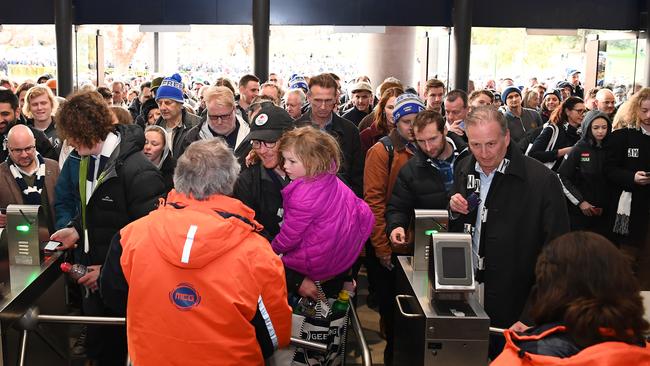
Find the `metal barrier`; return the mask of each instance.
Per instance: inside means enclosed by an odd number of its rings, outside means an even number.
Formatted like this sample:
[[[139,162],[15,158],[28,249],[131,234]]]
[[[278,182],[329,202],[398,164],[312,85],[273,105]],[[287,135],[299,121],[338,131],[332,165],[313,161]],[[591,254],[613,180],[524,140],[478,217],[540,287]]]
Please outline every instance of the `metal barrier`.
[[[39,323],[78,324],[103,325],[126,325],[126,318],[122,317],[106,317],[84,316],[52,315],[38,314],[37,308],[30,308],[22,317],[20,321],[23,329],[21,340],[20,349],[19,366],[23,366],[27,347],[28,332],[35,329]],[[366,340],[354,306],[350,302],[351,324],[354,330],[362,350],[362,360],[364,366],[368,366],[372,365],[370,351]],[[327,344],[318,343],[292,337],[290,343],[295,346],[305,348],[319,352],[327,352]]]

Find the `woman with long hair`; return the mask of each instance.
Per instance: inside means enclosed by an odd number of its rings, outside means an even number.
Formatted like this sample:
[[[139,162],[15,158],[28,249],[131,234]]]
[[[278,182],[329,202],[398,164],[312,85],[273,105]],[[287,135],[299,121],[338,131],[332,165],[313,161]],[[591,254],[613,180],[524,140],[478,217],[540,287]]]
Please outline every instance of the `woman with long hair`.
[[[644,336],[650,326],[644,318],[644,309],[638,283],[633,274],[628,258],[603,236],[590,232],[578,231],[565,234],[555,239],[544,248],[538,258],[535,270],[536,283],[532,295],[531,316],[537,325],[520,333],[509,330],[505,332],[506,346],[503,352],[491,365],[495,366],[540,365],[650,365],[650,350]]]
[[[387,136],[394,127],[393,118],[393,114],[392,114],[395,104],[395,99],[400,95],[404,93],[403,89],[399,87],[395,87],[385,90],[381,97],[378,105],[373,112],[373,122],[371,126],[361,131],[360,135],[362,150],[362,154],[365,155],[368,150],[384,136]]]
[[[622,113],[620,118],[623,127],[613,132],[608,142],[609,152],[605,170],[607,178],[613,183],[614,195],[616,199],[613,207],[617,208],[613,231],[617,235],[614,239],[636,260],[637,274],[643,290],[650,290],[650,88],[646,87],[635,94],[631,99],[626,102],[618,113]]]
[[[570,152],[572,147],[580,138],[578,131],[581,125],[586,109],[583,100],[577,97],[569,97],[558,106],[552,113],[548,124],[534,141],[528,155],[538,160],[546,165],[556,172],[564,156]]]

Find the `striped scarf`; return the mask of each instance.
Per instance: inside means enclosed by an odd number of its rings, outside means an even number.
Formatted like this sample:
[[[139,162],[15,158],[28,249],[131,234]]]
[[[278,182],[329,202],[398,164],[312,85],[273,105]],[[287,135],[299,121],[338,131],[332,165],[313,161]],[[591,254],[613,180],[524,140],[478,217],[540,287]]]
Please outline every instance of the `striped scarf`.
[[[22,194],[24,203],[30,205],[41,205],[41,193],[44,186],[45,178],[45,163],[43,158],[36,152],[36,158],[38,165],[36,172],[36,178],[34,181],[34,185],[30,186],[26,182],[20,169],[14,163],[11,159],[7,159],[10,170]]]

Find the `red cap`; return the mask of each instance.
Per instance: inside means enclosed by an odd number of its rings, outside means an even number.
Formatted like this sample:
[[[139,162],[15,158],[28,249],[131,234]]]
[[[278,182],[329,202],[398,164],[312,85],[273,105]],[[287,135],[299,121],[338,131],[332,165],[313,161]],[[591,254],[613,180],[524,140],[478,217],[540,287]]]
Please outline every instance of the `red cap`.
[[[66,273],[67,273],[71,270],[72,266],[72,264],[68,262],[63,262],[60,266],[61,270]]]

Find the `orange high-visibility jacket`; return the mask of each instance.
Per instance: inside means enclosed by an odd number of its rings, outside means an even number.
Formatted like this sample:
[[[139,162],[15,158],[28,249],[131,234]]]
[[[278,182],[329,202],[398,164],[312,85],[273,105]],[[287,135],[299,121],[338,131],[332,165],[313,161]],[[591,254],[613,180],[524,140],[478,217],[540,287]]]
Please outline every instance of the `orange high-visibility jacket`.
[[[510,330],[505,330],[506,345],[503,351],[489,366],[619,366],[650,366],[650,348],[648,343],[643,347],[620,342],[604,342],[586,348],[573,356],[564,358],[530,353],[523,351],[517,346],[517,342],[538,340],[557,332],[565,332],[565,326],[557,326],[537,335],[522,335]]]
[[[263,365],[262,347],[271,344],[276,347],[288,345],[291,331],[291,310],[287,302],[287,293],[282,262],[265,239],[255,232],[262,226],[254,221],[254,212],[238,200],[224,196],[215,196],[205,201],[198,201],[171,191],[166,204],[121,230],[122,255],[120,262],[129,288],[127,308],[127,332],[129,353],[136,366],[161,365]]]

